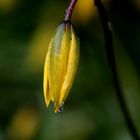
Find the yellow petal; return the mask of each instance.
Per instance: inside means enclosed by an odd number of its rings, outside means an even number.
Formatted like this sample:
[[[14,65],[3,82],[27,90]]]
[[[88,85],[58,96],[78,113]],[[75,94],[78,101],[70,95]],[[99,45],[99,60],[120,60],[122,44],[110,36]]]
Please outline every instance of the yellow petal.
[[[69,51],[69,44],[68,39],[69,34],[67,26],[63,26],[66,24],[59,25],[63,28],[62,30],[59,26],[57,32],[53,40],[52,45],[50,52],[50,59],[49,76],[50,88],[50,92],[54,97],[54,101],[55,109],[57,110],[59,107],[59,102],[61,90],[64,79],[64,77],[66,70],[67,63]]]
[[[49,46],[48,51],[45,62],[44,69],[44,77],[43,81],[44,79],[43,84],[44,94],[45,102],[48,108],[49,102],[50,104],[51,96],[50,98],[51,94],[50,96],[49,84],[48,73],[48,67],[50,62],[49,58],[50,54],[50,48],[52,44],[52,41],[51,41]]]
[[[75,34],[72,26],[71,28],[71,38],[70,47],[68,60],[66,73],[65,76],[64,82],[62,86],[61,94],[59,102],[60,105],[63,104],[66,98],[67,97],[73,82],[77,68],[79,57],[79,43],[78,39]]]

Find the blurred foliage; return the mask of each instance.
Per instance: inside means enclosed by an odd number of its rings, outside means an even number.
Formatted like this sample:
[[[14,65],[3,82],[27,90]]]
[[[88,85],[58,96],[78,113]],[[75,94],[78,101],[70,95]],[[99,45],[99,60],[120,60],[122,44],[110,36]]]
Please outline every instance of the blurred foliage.
[[[59,0],[49,0],[51,1],[43,0],[0,0],[0,140],[92,140],[131,140],[131,137],[125,124],[118,102],[115,92],[105,52],[103,33],[101,25],[96,8],[92,2],[92,0],[79,0],[75,9],[73,17],[73,23],[75,26],[80,39],[80,61],[78,70],[75,81],[69,96],[65,104],[63,113],[57,114],[53,113],[53,107],[46,109],[44,100],[42,87],[43,71],[43,66],[49,42],[56,28],[63,19],[64,17],[64,13],[69,1]],[[125,99],[134,121],[140,135],[140,86],[140,64],[139,66],[140,58],[140,38],[140,4],[139,0],[103,0],[113,25],[113,37],[118,71]]]

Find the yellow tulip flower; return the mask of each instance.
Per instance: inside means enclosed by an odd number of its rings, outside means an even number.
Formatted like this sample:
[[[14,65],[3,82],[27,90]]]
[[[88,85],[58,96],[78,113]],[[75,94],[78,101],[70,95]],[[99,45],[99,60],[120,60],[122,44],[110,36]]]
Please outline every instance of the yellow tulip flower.
[[[77,37],[74,31],[74,29],[71,23],[69,22],[62,22],[64,23],[60,24],[56,31],[56,32],[49,45],[49,46],[45,62],[44,71],[44,93],[45,101],[48,108],[50,101],[54,102],[54,108],[55,112],[59,112],[61,111],[61,107],[64,103],[64,102],[67,97],[73,82],[77,68],[79,56],[79,42]]]

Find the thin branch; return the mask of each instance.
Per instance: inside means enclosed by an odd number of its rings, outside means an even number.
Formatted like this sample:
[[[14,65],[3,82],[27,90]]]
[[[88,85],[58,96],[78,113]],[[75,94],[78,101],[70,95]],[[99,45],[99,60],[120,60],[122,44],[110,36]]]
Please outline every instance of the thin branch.
[[[71,20],[71,17],[75,6],[78,0],[71,0],[71,2],[67,9],[66,8],[65,15],[65,21],[67,21]]]
[[[110,67],[110,69],[112,73],[112,77],[114,81],[115,89],[116,87],[116,92],[121,109],[125,119],[125,121],[130,133],[132,136],[134,140],[140,140],[140,139],[135,126],[134,125],[129,113],[128,108],[127,110],[127,105],[125,103],[125,99],[124,99],[120,84],[119,85],[119,80],[116,68],[116,65],[114,51],[113,45],[112,36],[111,24],[109,20],[105,9],[101,1],[102,0],[94,0],[98,10],[100,17],[104,32],[105,42],[105,47],[107,55],[107,57]]]

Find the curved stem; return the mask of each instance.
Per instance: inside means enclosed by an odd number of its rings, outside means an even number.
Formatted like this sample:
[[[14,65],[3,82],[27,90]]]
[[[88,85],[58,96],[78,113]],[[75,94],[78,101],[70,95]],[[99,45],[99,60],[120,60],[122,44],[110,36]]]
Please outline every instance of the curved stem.
[[[107,55],[107,58],[109,63],[110,69],[112,73],[112,77],[114,81],[115,89],[116,87],[116,92],[121,109],[125,119],[125,121],[130,133],[132,136],[134,140],[140,140],[139,136],[136,129],[134,125],[131,117],[127,108],[127,105],[125,103],[125,99],[124,99],[120,84],[119,85],[119,80],[116,68],[116,65],[114,51],[112,37],[112,30],[110,25],[111,25],[110,21],[109,20],[105,9],[101,1],[102,0],[93,0],[95,1],[95,5],[97,6],[100,17],[104,32],[105,42],[105,47]]]
[[[67,21],[71,20],[71,17],[75,6],[77,1],[79,0],[71,0],[71,2],[67,9],[66,8],[65,15],[65,21]]]

